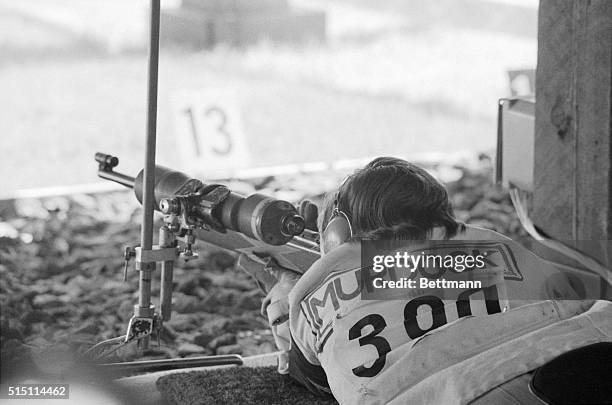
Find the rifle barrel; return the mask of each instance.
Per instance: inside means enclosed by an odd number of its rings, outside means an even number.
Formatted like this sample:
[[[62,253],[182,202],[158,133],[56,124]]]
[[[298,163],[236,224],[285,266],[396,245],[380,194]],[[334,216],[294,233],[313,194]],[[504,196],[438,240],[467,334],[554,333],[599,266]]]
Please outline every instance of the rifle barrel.
[[[120,184],[126,187],[133,189],[135,184],[135,179],[134,177],[112,171],[113,170],[99,170],[97,175],[101,178],[115,182]]]

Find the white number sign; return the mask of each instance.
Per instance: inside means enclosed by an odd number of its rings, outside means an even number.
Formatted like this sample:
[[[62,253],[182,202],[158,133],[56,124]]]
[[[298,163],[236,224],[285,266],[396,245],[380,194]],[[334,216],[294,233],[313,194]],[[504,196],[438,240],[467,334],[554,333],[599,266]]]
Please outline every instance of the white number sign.
[[[231,175],[232,170],[248,167],[250,163],[250,159],[243,132],[239,106],[234,92],[223,90],[204,90],[177,91],[172,97],[172,104],[176,133],[176,137],[183,164],[183,169],[193,174],[201,174],[206,177]]]

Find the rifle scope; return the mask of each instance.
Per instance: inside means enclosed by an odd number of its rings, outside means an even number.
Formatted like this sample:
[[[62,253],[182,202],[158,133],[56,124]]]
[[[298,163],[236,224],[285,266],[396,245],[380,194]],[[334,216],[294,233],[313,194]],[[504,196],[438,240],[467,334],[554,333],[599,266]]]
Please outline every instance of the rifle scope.
[[[154,208],[166,214],[185,215],[196,219],[199,225],[212,228],[222,232],[227,229],[242,233],[249,237],[271,245],[282,245],[303,232],[305,227],[305,222],[291,203],[261,194],[256,193],[246,197],[231,191],[221,185],[209,185],[178,171],[157,165],[155,169]],[[113,171],[120,161],[117,157],[97,152],[94,159],[99,163],[98,176],[134,189],[137,200],[142,203],[143,187],[143,170],[135,178]]]

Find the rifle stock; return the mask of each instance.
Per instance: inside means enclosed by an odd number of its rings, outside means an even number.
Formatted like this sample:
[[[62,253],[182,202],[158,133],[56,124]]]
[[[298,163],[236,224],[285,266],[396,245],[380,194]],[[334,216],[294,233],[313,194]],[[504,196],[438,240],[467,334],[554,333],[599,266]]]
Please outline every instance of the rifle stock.
[[[288,242],[282,245],[270,245],[234,231],[228,231],[225,233],[220,233],[213,230],[198,229],[195,233],[198,239],[202,241],[218,247],[240,253],[246,254],[251,258],[255,260],[261,259],[265,257],[273,257],[280,266],[303,274],[320,256],[318,244],[311,239],[315,233],[311,231],[305,230],[303,236],[295,236]]]

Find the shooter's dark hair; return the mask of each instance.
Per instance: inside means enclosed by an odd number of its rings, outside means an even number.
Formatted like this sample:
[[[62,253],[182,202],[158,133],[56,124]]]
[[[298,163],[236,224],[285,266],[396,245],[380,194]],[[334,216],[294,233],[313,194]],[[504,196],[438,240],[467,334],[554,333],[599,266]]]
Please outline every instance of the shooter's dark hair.
[[[455,219],[452,207],[445,187],[425,170],[414,164],[398,158],[388,157],[378,157],[348,177],[339,188],[338,192],[328,197],[319,228],[323,230],[329,220],[334,206],[346,214],[351,223],[354,239],[375,239],[424,240],[430,238],[433,227],[443,227],[446,239],[454,237],[457,233],[464,230],[465,225]]]

